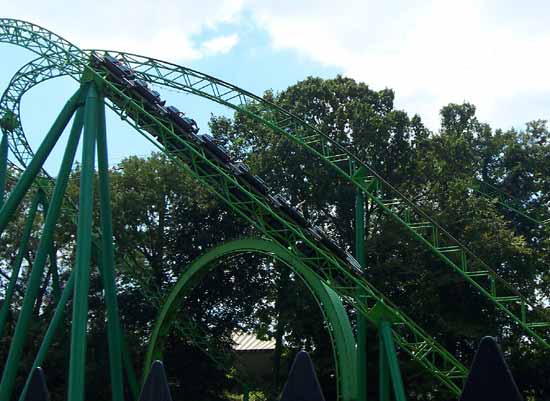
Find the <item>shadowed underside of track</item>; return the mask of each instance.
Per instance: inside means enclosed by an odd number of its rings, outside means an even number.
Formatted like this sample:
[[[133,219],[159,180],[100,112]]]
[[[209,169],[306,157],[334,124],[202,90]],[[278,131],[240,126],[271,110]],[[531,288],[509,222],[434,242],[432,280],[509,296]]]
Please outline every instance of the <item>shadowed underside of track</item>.
[[[376,324],[381,311],[393,321],[393,337],[400,348],[442,382],[456,395],[467,372],[462,364],[387,299],[331,250],[315,241],[305,228],[283,214],[267,199],[240,182],[231,171],[218,163],[200,146],[182,138],[172,120],[152,112],[146,101],[124,86],[110,80],[107,70],[89,67],[90,52],[81,50],[47,30],[25,22],[4,19],[0,21],[0,41],[17,44],[37,53],[40,57],[19,71],[2,99],[1,106],[12,150],[19,162],[25,166],[32,159],[32,152],[26,141],[19,117],[19,104],[22,94],[38,83],[60,75],[68,75],[80,82],[84,78],[98,85],[111,109],[149,139],[181,167],[222,199],[234,211],[267,237],[287,248],[343,299],[357,308]],[[247,114],[298,144],[321,160],[324,164],[354,185],[391,218],[401,225],[404,232],[427,247],[448,266],[470,283],[499,309],[537,341],[548,347],[547,336],[548,324],[538,318],[537,309],[463,245],[388,183],[374,171],[337,143],[296,117],[260,98],[227,83],[195,71],[157,60],[125,53],[110,52],[125,61],[143,80],[207,98]],[[358,288],[365,294],[358,298]],[[254,109],[247,107],[253,103]]]

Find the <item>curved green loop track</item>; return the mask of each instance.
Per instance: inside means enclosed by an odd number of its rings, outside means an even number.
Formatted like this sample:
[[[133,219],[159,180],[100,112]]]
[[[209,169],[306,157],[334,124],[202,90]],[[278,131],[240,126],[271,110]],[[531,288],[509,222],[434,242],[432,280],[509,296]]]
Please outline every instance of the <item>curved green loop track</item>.
[[[90,51],[83,51],[53,33],[30,23],[8,19],[0,19],[0,41],[22,46],[40,55],[27,70],[20,71],[18,80],[27,82],[18,88],[8,89],[1,103],[3,115],[14,124],[7,131],[10,141],[10,147],[18,160],[25,166],[32,156],[32,152],[26,142],[18,117],[18,106],[21,95],[36,83],[57,75],[68,75],[80,82],[84,73],[102,87],[111,109],[154,143],[185,170],[222,199],[237,213],[267,237],[287,248],[322,281],[336,292],[341,298],[361,311],[375,325],[382,314],[392,321],[394,339],[400,348],[432,374],[454,394],[458,393],[467,372],[463,365],[362,277],[356,275],[346,264],[330,251],[314,242],[302,227],[298,226],[276,210],[262,197],[244,187],[230,172],[211,160],[201,148],[180,138],[171,122],[148,113],[141,100],[133,98],[124,87],[118,86],[105,79],[107,72],[100,70],[92,70],[88,64]],[[432,251],[434,255],[466,280],[536,341],[548,347],[548,323],[539,320],[538,309],[501,278],[473,253],[368,166],[340,145],[318,130],[280,108],[252,94],[225,82],[196,71],[158,60],[126,53],[110,52],[113,56],[123,59],[146,81],[203,97],[248,115],[298,144],[321,160],[329,168],[361,190],[382,210],[402,227],[403,231]],[[314,250],[313,255],[304,255],[297,246],[299,242]],[[174,151],[170,143],[179,143],[178,150]],[[357,288],[363,290],[364,296],[357,297]],[[156,133],[158,140],[153,139],[148,131]],[[246,106],[254,104],[253,110]],[[276,226],[267,222],[277,222]]]
[[[229,256],[247,253],[258,253],[272,257],[288,266],[302,279],[313,295],[325,317],[333,344],[333,348],[337,372],[339,393],[342,400],[351,400],[356,399],[355,370],[355,342],[349,320],[343,305],[335,292],[318,278],[300,259],[281,246],[271,241],[260,239],[244,239],[227,243],[214,248],[188,265],[168,296],[160,312],[152,333],[144,366],[148,367],[162,352],[162,339],[168,332],[178,312],[181,305],[194,286],[203,276],[216,267],[216,261]],[[147,371],[143,373],[144,378]]]

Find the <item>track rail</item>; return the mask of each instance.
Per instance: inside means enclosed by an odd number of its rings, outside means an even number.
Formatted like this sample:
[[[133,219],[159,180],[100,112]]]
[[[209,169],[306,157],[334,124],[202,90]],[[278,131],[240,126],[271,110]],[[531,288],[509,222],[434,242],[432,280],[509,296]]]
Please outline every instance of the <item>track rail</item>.
[[[147,110],[143,100],[133,98],[125,89],[106,80],[107,73],[89,69],[87,53],[77,52],[72,45],[65,51],[61,51],[67,42],[59,38],[43,48],[35,44],[41,28],[20,21],[0,20],[0,41],[18,44],[30,49],[53,62],[56,57],[61,58],[54,63],[61,69],[67,64],[71,65],[70,71],[75,71],[74,66],[79,67],[86,77],[102,85],[105,96],[109,99],[108,106],[137,130],[146,136],[179,165],[227,203],[239,215],[268,237],[287,247],[324,282],[338,293],[343,300],[351,304],[367,316],[376,325],[381,311],[394,322],[393,333],[396,342],[404,352],[426,369],[454,394],[458,394],[467,372],[466,368],[455,358],[363,278],[356,275],[331,252],[317,246],[301,227],[287,220],[274,210],[268,202],[243,186],[231,173],[212,161],[206,153],[195,145],[180,138],[171,122],[150,114]],[[365,295],[357,298],[357,289],[361,289]],[[227,93],[219,93],[227,100],[231,98]],[[53,38],[51,32],[46,31],[46,37]],[[70,75],[76,80],[80,80],[81,76]],[[303,252],[304,245],[308,249],[307,256]],[[15,27],[6,28],[10,21]],[[161,78],[167,81],[169,73]],[[154,131],[156,140],[149,133]],[[190,84],[196,87],[197,81]]]
[[[361,190],[387,215],[400,225],[402,230],[427,248],[440,260],[473,286],[498,309],[546,348],[550,348],[549,337],[550,322],[541,321],[539,309],[501,277],[473,252],[403,194],[384,179],[368,165],[363,162],[337,142],[296,116],[261,98],[226,82],[196,71],[169,63],[136,55],[118,52],[110,53],[124,60],[147,81],[203,97],[211,100],[245,114],[266,125],[318,157],[324,164]]]
[[[24,46],[45,58],[58,69],[80,81],[83,72],[102,85],[114,111],[149,139],[155,133],[154,143],[184,168],[231,206],[233,210],[267,236],[290,248],[298,255],[328,284],[332,286],[343,298],[360,309],[376,323],[373,312],[382,306],[395,319],[394,334],[397,344],[455,392],[465,373],[463,366],[361,277],[357,276],[328,250],[318,246],[302,228],[283,216],[264,198],[246,188],[228,171],[209,159],[209,155],[194,144],[179,137],[172,123],[148,112],[146,104],[123,87],[110,82],[105,71],[92,71],[88,66],[89,52],[84,52],[48,31],[23,21],[0,20],[0,40]],[[549,324],[539,320],[537,308],[499,276],[465,246],[373,170],[335,141],[297,117],[263,99],[223,81],[196,71],[165,62],[127,53],[111,52],[115,56],[125,60],[143,80],[206,98],[248,115],[297,143],[316,156],[332,169],[368,195],[369,199],[401,226],[402,230],[427,247],[436,256],[476,288],[500,310],[541,344],[548,348],[547,335]],[[10,146],[23,166],[33,156],[28,146],[11,144],[17,142],[26,143],[23,130],[12,129]],[[357,299],[355,292],[356,287],[362,287],[366,295],[364,299]],[[305,244],[310,251],[307,255],[295,244]]]
[[[304,121],[281,108],[253,94],[224,81],[197,71],[159,60],[122,52],[110,51],[112,55],[122,59],[146,81],[206,98],[248,115],[273,129],[303,147],[360,190],[364,191],[371,201],[398,224],[403,231],[430,250],[432,254],[473,286],[499,310],[545,347],[550,349],[550,323],[542,320],[539,306],[532,303],[461,242],[370,167],[337,142]],[[65,52],[53,51],[49,48],[44,51],[50,58],[54,56],[66,56],[68,65],[72,67],[77,63],[72,61],[77,56],[74,46],[61,38],[54,44],[70,49]],[[33,154],[28,152],[23,130],[10,136],[18,141],[11,147],[14,152],[18,149],[25,149],[17,157],[24,164]],[[79,62],[83,72],[90,53],[101,53],[105,51],[81,51]],[[73,78],[78,79],[78,75],[73,73]],[[16,33],[22,27],[17,25]],[[19,40],[25,44],[29,40]],[[248,105],[254,105],[253,111]]]
[[[532,212],[525,211],[520,200],[517,199],[493,185],[484,181],[479,180],[475,180],[474,184],[470,188],[482,196],[489,199],[495,199],[499,205],[524,218],[524,219],[537,226],[542,227],[550,225],[550,216],[540,213],[541,218],[531,211]]]

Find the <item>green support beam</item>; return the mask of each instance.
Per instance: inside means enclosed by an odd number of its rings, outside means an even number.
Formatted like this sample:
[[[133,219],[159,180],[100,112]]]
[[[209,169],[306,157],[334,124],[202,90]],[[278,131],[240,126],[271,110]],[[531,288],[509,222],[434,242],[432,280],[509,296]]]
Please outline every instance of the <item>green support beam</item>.
[[[4,133],[0,141],[0,209],[3,204],[6,187],[8,168],[7,170],[8,156],[8,140],[7,135],[8,134]]]
[[[378,373],[379,387],[379,401],[390,401],[390,376],[389,371],[388,360],[386,356],[385,344],[379,332],[379,369]]]
[[[108,73],[103,69],[92,71],[88,65],[90,53],[81,50],[54,34],[34,25],[21,21],[2,19],[0,23],[0,41],[5,41],[23,46],[35,52],[66,74],[79,81],[83,72],[104,84],[106,96],[111,100],[110,107],[135,128],[149,138],[151,132],[155,132],[156,144],[182,168],[192,175],[221,198],[240,216],[247,220],[263,234],[285,246],[299,243],[308,245],[312,255],[305,256],[298,248],[292,247],[291,251],[312,269],[342,297],[361,309],[362,314],[369,315],[371,307],[381,302],[388,306],[401,324],[394,326],[393,332],[396,341],[407,354],[425,368],[456,395],[468,370],[446,350],[396,307],[367,281],[352,273],[349,266],[324,247],[319,247],[302,229],[272,209],[265,200],[252,193],[235,178],[233,174],[212,161],[203,150],[180,136],[171,122],[150,112],[142,98],[130,94],[128,88],[107,79]],[[353,178],[358,166],[362,165],[369,171],[370,167],[364,164],[339,144],[296,117],[260,98],[230,84],[193,70],[145,57],[120,53],[111,53],[127,62],[142,77],[148,81],[201,96],[233,108],[248,115],[292,140],[317,157],[328,167],[367,193],[372,185],[359,182]],[[24,145],[24,132],[20,128],[13,137]],[[394,189],[373,172],[374,177],[390,191]],[[39,74],[31,77],[29,72],[29,86],[34,85]],[[357,298],[357,287],[364,289],[363,297]],[[23,157],[19,160],[27,160],[29,151],[25,150]],[[252,103],[256,105],[253,112],[248,106]],[[426,351],[420,354],[416,350],[420,347]],[[50,78],[55,74],[50,73],[45,74]],[[268,221],[277,223],[271,226]],[[370,195],[373,202],[378,201]]]
[[[243,239],[222,244],[210,250],[187,266],[169,294],[159,313],[152,332],[145,360],[142,382],[146,379],[151,364],[161,352],[163,338],[168,332],[176,316],[182,301],[202,276],[219,265],[216,261],[220,259],[231,255],[250,252],[263,254],[276,259],[291,268],[304,282],[316,300],[325,318],[330,325],[329,334],[332,340],[335,363],[337,370],[339,399],[343,401],[355,401],[357,397],[355,367],[356,359],[355,342],[349,319],[338,295],[329,287],[307,266],[298,258],[286,249],[275,242],[261,239]]]
[[[115,53],[135,70],[139,76],[152,83],[204,97],[246,114],[292,140],[324,162],[327,167],[363,191],[375,207],[391,218],[413,239],[423,245],[448,267],[469,283],[506,316],[544,347],[550,347],[546,331],[550,323],[545,321],[540,306],[532,304],[459,241],[379,175],[336,142],[298,118],[264,100],[223,81],[186,68],[140,56],[122,53]],[[109,105],[131,125],[148,137],[153,131],[159,140],[157,144],[184,169],[219,196],[239,215],[247,220],[265,235],[283,244],[299,242],[312,246],[313,256],[308,263],[345,299],[353,299],[355,305],[367,316],[373,304],[381,302],[390,308],[392,315],[400,322],[392,326],[394,340],[400,349],[428,370],[456,395],[460,390],[461,382],[466,376],[467,370],[453,356],[393,305],[365,280],[360,280],[350,274],[348,267],[325,249],[315,247],[310,237],[274,212],[265,201],[239,184],[230,173],[214,163],[194,143],[180,139],[170,122],[149,112],[143,101],[122,86],[104,79],[109,75],[103,70],[87,71],[107,87],[106,94],[113,103]],[[47,59],[56,68],[76,79],[86,70],[89,53],[82,51],[48,31],[24,22],[4,19],[0,21],[0,40],[25,46]],[[369,180],[357,179],[355,173],[359,165],[365,167],[369,174]],[[356,298],[347,288],[364,287],[364,299]],[[23,142],[24,136],[21,129],[16,139]],[[277,227],[271,227],[266,221],[277,221]],[[291,249],[300,258],[299,249]]]
[[[49,254],[57,221],[60,213],[62,204],[79,140],[82,121],[80,112],[77,112],[60,168],[50,206],[46,215],[44,226],[40,240],[22,305],[0,384],[0,400],[10,400],[21,356],[26,340],[29,324],[32,317],[33,308],[42,279],[45,264]],[[73,97],[72,101],[67,105],[58,119],[59,124],[58,129],[64,128],[65,124],[60,123],[71,119],[71,113],[75,110],[72,104],[77,104],[78,100]],[[22,187],[18,190],[22,193],[15,198],[22,197],[32,182],[30,173],[25,179],[21,178],[17,185]],[[46,142],[52,146],[62,133],[52,130]],[[2,211],[7,210],[8,202],[14,194],[13,190]],[[38,170],[44,161],[41,156],[40,161],[36,163]],[[14,209],[18,206],[14,203]],[[30,180],[27,185],[26,180]],[[45,151],[42,153],[50,153]]]
[[[72,294],[74,283],[74,275],[71,274],[62,292],[60,299],[56,306],[53,317],[51,318],[50,323],[45,334],[26,381],[22,392],[19,398],[19,401],[25,401],[26,393],[32,377],[32,372],[44,362],[46,355],[55,337],[63,319],[64,314],[64,310],[70,297]]]
[[[82,156],[82,163],[80,181],[79,212],[77,232],[76,255],[74,272],[75,278],[73,301],[70,358],[68,392],[68,400],[73,401],[84,401],[86,349],[87,343],[88,304],[93,216],[94,174],[96,137],[98,129],[98,94],[94,84],[90,83],[87,90],[84,115],[84,126]]]
[[[16,185],[0,210],[0,233],[3,232],[7,224],[40,171],[45,161],[52,150],[75,112],[82,102],[81,90],[79,89],[69,100],[65,105],[39,147],[32,160],[24,171]]]
[[[24,258],[28,251],[28,243],[30,238],[38,207],[43,195],[39,189],[35,195],[31,204],[23,230],[21,234],[18,251],[16,257],[12,266],[10,279],[4,295],[4,299],[0,311],[0,338],[2,338],[9,313],[13,295],[15,291],[20,270]]]
[[[123,384],[123,375],[121,349],[121,328],[116,291],[115,276],[115,265],[113,241],[112,216],[109,183],[109,169],[105,117],[105,108],[102,95],[97,100],[97,118],[98,122],[97,139],[100,212],[100,220],[102,236],[102,251],[101,258],[102,276],[107,312],[107,323],[112,393],[112,401],[124,401]]]
[[[389,390],[387,384],[389,378],[391,378],[394,396],[396,401],[406,401],[405,393],[395,346],[393,340],[391,325],[388,321],[382,320],[379,326],[380,346],[381,352],[380,356],[381,360],[380,363],[381,371],[379,372],[380,376],[381,394],[381,401],[385,401],[382,396],[389,398]]]

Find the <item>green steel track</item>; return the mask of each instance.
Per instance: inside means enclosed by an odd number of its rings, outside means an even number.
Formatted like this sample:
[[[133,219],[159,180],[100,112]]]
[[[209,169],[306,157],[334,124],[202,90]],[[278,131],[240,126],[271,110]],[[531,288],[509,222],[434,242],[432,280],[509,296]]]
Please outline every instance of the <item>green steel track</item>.
[[[510,195],[493,185],[477,179],[471,187],[472,190],[484,197],[491,200],[495,200],[499,205],[520,216],[527,221],[539,227],[550,226],[550,219],[547,214],[542,212],[536,213],[532,211],[526,211],[520,200],[514,198]]]
[[[453,356],[415,324],[412,320],[397,309],[366,281],[350,272],[349,268],[328,251],[318,248],[305,234],[303,229],[279,216],[265,201],[242,186],[233,176],[213,162],[199,149],[180,139],[170,121],[161,121],[146,112],[142,104],[133,100],[122,90],[111,83],[104,80],[87,67],[85,55],[80,59],[75,55],[74,46],[67,52],[52,52],[53,44],[44,51],[46,56],[63,54],[73,63],[80,64],[85,72],[102,84],[104,93],[111,101],[110,107],[139,131],[147,135],[141,127],[146,125],[160,136],[158,146],[165,151],[161,144],[171,141],[181,144],[182,148],[176,152],[166,152],[172,158],[230,205],[239,214],[267,236],[288,246],[330,286],[345,300],[354,305],[376,324],[382,309],[395,323],[393,331],[397,344],[416,361],[426,368],[455,394],[459,393],[461,384],[467,371]],[[12,43],[28,45],[30,39],[37,36],[37,27],[32,25],[26,29],[17,21],[17,29],[7,30],[10,35],[17,35],[8,40],[1,38]],[[296,247],[299,242],[306,244],[313,250],[313,255],[304,256]],[[264,217],[269,215],[279,223],[277,227],[266,226]],[[358,300],[356,296],[358,287],[366,294]],[[59,60],[59,65],[67,64],[67,59]],[[66,46],[65,41],[61,40],[62,45]]]
[[[109,52],[113,55],[124,60],[147,81],[200,96],[242,112],[256,119],[301,145],[314,154],[345,178],[367,194],[372,201],[397,222],[414,238],[429,248],[434,254],[468,281],[517,324],[546,347],[550,346],[547,339],[549,323],[540,321],[537,315],[537,309],[511,285],[497,275],[491,268],[448,232],[369,167],[337,143],[303,121],[261,98],[225,82],[198,72],[158,60],[120,52]],[[12,134],[12,138],[18,139],[11,148],[23,164],[32,156],[22,131]],[[39,71],[44,63],[44,60],[37,60]],[[252,104],[255,106],[253,111],[245,106]],[[24,149],[18,155],[17,149]],[[545,330],[542,334],[535,330]],[[10,94],[11,99],[17,97]],[[295,136],[293,132],[301,132]]]
[[[328,330],[333,346],[333,352],[337,374],[337,384],[338,392],[343,400],[356,399],[355,350],[355,341],[347,314],[337,294],[325,284],[303,263],[286,249],[272,241],[260,239],[243,239],[229,242],[216,247],[206,253],[189,264],[166,298],[153,329],[144,366],[148,368],[155,359],[162,359],[162,340],[169,331],[177,315],[182,304],[198,281],[211,270],[217,267],[216,261],[246,253],[253,253],[262,254],[276,259],[292,269],[303,281],[316,301],[328,324]],[[200,349],[208,349],[209,344],[207,339],[203,344],[198,340]],[[190,333],[190,337],[198,339],[202,336]]]
[[[220,197],[238,214],[266,236],[288,248],[324,282],[376,324],[381,313],[392,318],[394,339],[400,348],[448,387],[456,395],[467,371],[453,356],[421,329],[363,278],[350,271],[349,267],[327,249],[316,244],[301,227],[288,220],[262,197],[248,190],[228,171],[210,159],[201,148],[180,138],[171,122],[150,114],[142,101],[108,80],[106,70],[93,70],[88,66],[89,54],[43,28],[25,22],[0,18],[0,41],[22,46],[41,56],[19,76],[28,76],[27,83],[12,91],[2,102],[5,127],[7,122],[10,147],[20,163],[25,167],[32,157],[32,152],[25,139],[18,117],[18,106],[22,93],[39,82],[60,75],[68,75],[80,82],[83,76],[93,80],[101,87],[111,109],[154,143],[185,170]],[[248,115],[302,146],[367,195],[370,200],[400,225],[402,229],[433,252],[436,256],[475,287],[500,310],[542,345],[549,347],[547,337],[548,323],[540,321],[535,307],[462,244],[369,167],[336,142],[303,121],[272,104],[235,86],[196,71],[165,62],[127,53],[109,52],[114,56],[124,59],[139,76],[149,82],[204,97]],[[304,244],[313,252],[305,255],[296,244]],[[357,287],[364,291],[364,297],[357,298]],[[154,132],[160,139],[154,140],[149,132]]]
[[[430,249],[433,253],[467,280],[529,334],[548,348],[548,322],[539,321],[536,308],[515,289],[496,274],[492,269],[449,233],[377,174],[336,142],[327,137],[310,125],[261,98],[225,82],[198,72],[158,60],[125,53],[109,52],[113,55],[124,60],[147,81],[200,96],[212,100],[246,114],[269,126],[277,132],[302,145],[367,194],[372,201],[391,217],[399,223],[403,229]],[[12,133],[12,139],[19,139],[11,146],[21,163],[27,161],[32,156],[22,131]],[[36,60],[38,71],[46,63],[42,60]],[[10,94],[5,98],[12,101],[17,97]],[[255,106],[253,111],[245,106],[252,104]],[[545,330],[542,334],[536,329]],[[293,135],[297,131],[301,135]]]

